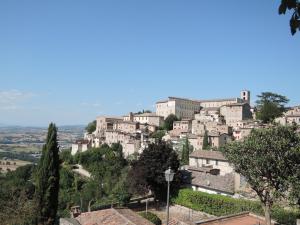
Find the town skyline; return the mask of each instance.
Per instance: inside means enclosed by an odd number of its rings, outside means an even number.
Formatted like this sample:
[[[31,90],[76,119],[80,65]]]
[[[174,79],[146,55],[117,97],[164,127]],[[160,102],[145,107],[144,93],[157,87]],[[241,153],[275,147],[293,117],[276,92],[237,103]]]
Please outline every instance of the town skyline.
[[[36,116],[36,113],[46,112],[47,108],[43,108],[43,104],[39,103],[39,100],[43,100],[45,97],[53,95],[53,93],[41,93],[25,92],[15,89],[0,91],[1,100],[0,101],[0,116],[4,119],[0,121],[0,126],[21,126],[46,127],[49,122],[54,122],[61,126],[84,125],[93,120],[98,116],[107,115],[121,116],[126,115],[130,112],[134,113],[139,111],[146,110],[156,111],[155,107],[156,101],[166,100],[170,96],[195,100],[217,99],[228,98],[239,98],[241,90],[251,90],[251,98],[250,105],[254,106],[258,96],[262,92],[268,91],[276,93],[283,94],[283,92],[271,90],[263,90],[260,92],[255,93],[250,89],[246,88],[237,90],[234,94],[235,89],[228,91],[228,93],[232,93],[227,95],[224,93],[218,96],[219,92],[214,90],[203,93],[199,92],[199,96],[188,96],[181,92],[177,92],[182,94],[166,94],[161,97],[154,98],[157,94],[150,96],[142,102],[142,100],[138,101],[133,100],[128,102],[128,98],[118,98],[116,102],[101,101],[105,96],[99,96],[98,100],[87,102],[72,102],[71,107],[74,111],[76,107],[80,108],[76,112],[68,111],[65,113],[61,111],[70,109],[70,104],[66,104],[66,106],[61,105],[59,111],[57,111],[57,115],[51,115],[51,113],[44,115],[38,120]],[[294,99],[287,95],[290,101],[286,106],[295,106],[300,105],[298,98]],[[129,94],[135,95],[135,90],[130,90]],[[66,119],[63,114],[71,116],[71,119]],[[19,113],[23,111],[29,113],[21,115]],[[136,96],[137,100],[140,96]],[[191,92],[196,95],[197,93]],[[188,90],[187,93],[191,93]]]

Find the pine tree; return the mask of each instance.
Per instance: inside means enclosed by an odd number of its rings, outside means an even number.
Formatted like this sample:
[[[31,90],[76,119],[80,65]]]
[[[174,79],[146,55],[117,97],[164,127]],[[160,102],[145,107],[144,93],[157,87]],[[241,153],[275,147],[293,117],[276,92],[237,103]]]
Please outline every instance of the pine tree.
[[[46,143],[43,147],[42,157],[41,157],[38,168],[37,183],[37,193],[38,215],[38,225],[51,225],[55,224],[56,217],[58,205],[59,181],[59,149],[57,139],[57,130],[56,125],[52,123],[49,125]]]

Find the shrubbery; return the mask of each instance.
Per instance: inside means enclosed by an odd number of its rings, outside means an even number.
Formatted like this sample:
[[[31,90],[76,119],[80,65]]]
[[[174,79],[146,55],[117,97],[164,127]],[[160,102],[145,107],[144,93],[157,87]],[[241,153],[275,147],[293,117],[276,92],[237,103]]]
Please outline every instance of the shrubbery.
[[[150,212],[140,212],[139,215],[140,215],[151,222],[156,225],[161,225],[162,223],[161,219],[156,215]]]
[[[242,199],[235,199],[230,197],[205,193],[197,191],[193,191],[192,189],[181,189],[177,197],[172,199],[172,202],[176,204],[191,208],[195,210],[200,211],[217,216],[221,216],[239,213],[241,212],[248,211],[260,215],[264,215],[264,211],[260,203],[261,202]],[[300,213],[295,211],[288,211],[278,206],[274,206],[272,209],[272,218],[281,224],[295,224],[296,218],[300,216]]]

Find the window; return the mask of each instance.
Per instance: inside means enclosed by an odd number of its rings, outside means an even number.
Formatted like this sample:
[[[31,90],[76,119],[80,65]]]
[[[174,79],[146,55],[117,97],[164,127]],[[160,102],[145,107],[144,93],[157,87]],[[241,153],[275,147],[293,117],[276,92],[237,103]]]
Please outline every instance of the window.
[[[218,160],[216,160],[216,166],[218,166]]]
[[[206,159],[206,164],[210,164],[210,160],[208,159]]]

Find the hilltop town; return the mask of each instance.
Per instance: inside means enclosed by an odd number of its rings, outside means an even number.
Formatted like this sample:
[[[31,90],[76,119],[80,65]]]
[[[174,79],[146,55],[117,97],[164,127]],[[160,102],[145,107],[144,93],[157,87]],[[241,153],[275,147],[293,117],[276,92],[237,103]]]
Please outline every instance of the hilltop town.
[[[72,154],[79,152],[84,152],[90,148],[97,147],[104,143],[110,145],[113,143],[120,143],[123,148],[124,155],[128,156],[136,152],[141,153],[148,144],[154,141],[153,137],[156,132],[158,132],[163,125],[166,118],[171,115],[175,115],[177,119],[172,124],[173,129],[167,132],[161,139],[170,142],[175,146],[181,139],[187,137],[194,150],[202,150],[204,138],[207,137],[210,147],[217,148],[232,140],[238,140],[243,138],[248,135],[253,128],[263,126],[260,122],[255,120],[254,107],[250,107],[250,91],[242,91],[239,97],[232,98],[205,100],[193,100],[184,98],[170,97],[166,100],[156,102],[156,112],[136,113],[131,112],[127,115],[117,117],[115,116],[100,116],[96,118],[96,130],[92,133],[85,133],[83,140],[78,140],[72,146]]]
[[[171,97],[165,100],[160,100],[156,102],[156,112],[149,112],[129,113],[128,115],[120,116],[97,116],[95,130],[90,133],[86,132],[83,139],[78,140],[72,144],[71,154],[75,155],[79,153],[88,151],[89,149],[98,148],[104,144],[111,146],[116,143],[121,144],[124,157],[130,157],[136,154],[141,154],[151,143],[155,143],[158,138],[170,144],[180,157],[183,143],[186,139],[190,146],[189,163],[182,168],[192,179],[187,181],[187,185],[195,190],[203,191],[209,193],[226,195],[231,196],[242,196],[255,199],[255,195],[243,177],[234,171],[233,167],[218,149],[227,143],[235,141],[241,141],[250,134],[252,129],[268,127],[269,125],[261,121],[256,119],[256,108],[250,105],[251,99],[251,93],[247,90],[242,90],[239,97],[204,100],[193,100],[185,98]],[[284,125],[296,123],[300,124],[300,107],[290,107],[282,116],[275,119],[277,123]],[[163,129],[164,126],[169,117],[173,118],[171,129]]]

